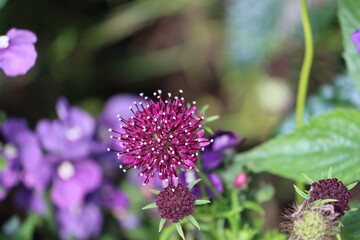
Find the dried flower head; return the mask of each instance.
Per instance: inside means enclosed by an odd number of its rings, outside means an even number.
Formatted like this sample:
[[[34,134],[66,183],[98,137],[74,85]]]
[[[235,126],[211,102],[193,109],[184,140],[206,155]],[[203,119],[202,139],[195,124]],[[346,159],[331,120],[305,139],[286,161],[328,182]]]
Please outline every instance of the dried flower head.
[[[340,181],[336,177],[331,179],[323,179],[318,181],[311,184],[309,202],[313,202],[317,200],[326,199],[334,199],[338,201],[333,202],[325,203],[334,207],[334,211],[339,214],[339,218],[344,215],[344,211],[349,210],[349,206],[348,203],[351,196],[346,186]]]
[[[188,109],[182,95],[183,91],[181,89],[179,95],[172,98],[170,92],[164,101],[162,93],[159,89],[154,95],[155,100],[151,100],[147,97],[140,94],[143,98],[143,102],[134,102],[136,109],[130,108],[134,115],[127,119],[117,116],[123,125],[120,126],[122,130],[118,131],[108,129],[118,136],[110,136],[117,140],[123,151],[118,151],[118,158],[123,160],[124,164],[119,166],[125,171],[132,168],[137,168],[141,170],[139,174],[142,178],[143,184],[147,184],[151,178],[158,176],[161,180],[169,181],[171,185],[177,185],[178,176],[177,169],[191,169],[195,167],[194,163],[197,159],[198,151],[204,150],[204,146],[208,145],[210,141],[202,137],[204,130],[200,130],[204,117],[200,115],[195,106],[195,101]]]
[[[299,206],[294,206],[292,210],[286,212],[285,217],[289,220],[280,224],[282,231],[289,233],[289,240],[327,240],[332,239],[332,236],[336,235],[340,229],[336,226],[338,223],[337,219],[338,215],[334,210],[334,206],[330,205],[313,206],[305,202]]]
[[[162,191],[158,194],[159,199],[155,202],[161,215],[161,218],[169,219],[173,222],[177,222],[182,219],[186,216],[193,214],[195,205],[195,198],[189,189],[181,184],[178,184],[176,187],[170,186],[167,187]]]

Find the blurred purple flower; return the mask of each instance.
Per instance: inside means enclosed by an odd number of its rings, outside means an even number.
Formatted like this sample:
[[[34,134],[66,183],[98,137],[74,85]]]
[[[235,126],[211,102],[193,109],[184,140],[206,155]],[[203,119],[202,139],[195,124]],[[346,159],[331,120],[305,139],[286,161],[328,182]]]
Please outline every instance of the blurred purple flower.
[[[6,35],[0,36],[0,67],[6,75],[11,77],[24,74],[34,65],[37,57],[37,53],[34,44],[36,43],[37,39],[36,35],[32,32],[28,30],[24,30],[13,28],[8,31]]]
[[[44,148],[50,153],[65,159],[74,160],[88,156],[92,149],[92,140],[95,128],[95,121],[92,116],[80,108],[69,106],[68,101],[64,98],[60,98],[57,103],[56,107],[59,120],[42,120],[37,124],[36,131]]]
[[[92,160],[88,160],[82,159],[74,162],[66,161],[60,161],[56,168],[56,174],[54,174],[53,183],[50,194],[53,201],[55,205],[61,208],[70,208],[78,206],[82,204],[84,200],[86,194],[97,189],[100,185],[102,180],[102,173],[100,168],[97,163]]]
[[[18,188],[15,194],[15,202],[22,208],[26,210],[31,211],[38,214],[45,214],[47,210],[46,202],[45,201],[43,197],[42,193],[40,193],[24,187]]]
[[[357,51],[360,52],[360,29],[356,30],[353,34],[352,32],[351,39],[352,41],[357,43],[356,48],[357,46]]]
[[[69,239],[73,237],[79,240],[85,240],[90,238],[94,238],[98,237],[101,231],[103,222],[103,217],[100,210],[98,206],[92,203],[88,203],[74,208],[58,209],[56,215],[56,219],[58,223],[59,228],[58,229],[61,239]]]
[[[7,167],[0,172],[0,185],[7,189],[12,187],[21,181],[29,188],[35,189],[40,192],[44,191],[50,179],[50,175],[51,173],[49,167],[45,164],[43,164],[43,157],[38,140],[35,134],[29,129],[25,120],[16,118],[9,118],[2,126],[1,131],[7,143],[2,148],[0,153],[8,163]]]
[[[110,182],[107,182],[103,183],[100,189],[101,195],[101,202],[103,206],[107,209],[109,209],[117,218],[127,210],[130,204],[129,200],[125,193],[120,190],[114,185]]]
[[[238,136],[235,132],[227,131],[222,131],[220,130],[208,138],[213,140],[209,145],[205,147],[205,151],[200,156],[202,170],[210,181],[220,194],[223,192],[223,184],[221,178],[215,173],[211,172],[211,170],[215,169],[222,163],[223,159],[223,155],[228,155],[234,153],[237,146],[238,146],[245,140],[243,139],[239,140]],[[188,185],[195,180],[200,178],[194,170],[189,170],[191,171],[181,172],[180,182],[184,185]],[[196,184],[191,190],[197,199],[201,197],[201,184]],[[206,188],[207,195],[211,198],[216,198],[215,194],[211,190],[207,185]]]

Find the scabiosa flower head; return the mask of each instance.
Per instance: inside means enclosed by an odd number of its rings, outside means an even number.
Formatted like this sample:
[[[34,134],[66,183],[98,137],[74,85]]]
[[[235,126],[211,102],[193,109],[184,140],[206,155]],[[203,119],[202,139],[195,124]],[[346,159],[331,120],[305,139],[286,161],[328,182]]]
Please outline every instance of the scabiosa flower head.
[[[336,219],[337,216],[332,205],[312,206],[305,202],[302,205],[293,207],[293,211],[288,211],[285,216],[289,221],[281,223],[280,228],[281,226],[282,231],[289,233],[289,240],[330,240],[333,236],[337,234],[340,229],[335,226],[339,223]]]
[[[189,189],[181,184],[178,184],[176,187],[172,186],[168,186],[162,191],[158,194],[159,199],[155,202],[161,215],[161,218],[169,219],[173,222],[177,222],[182,219],[186,216],[193,214],[195,205],[195,198]]]
[[[336,178],[330,179],[323,179],[313,183],[311,185],[309,202],[313,202],[317,200],[324,199],[334,199],[338,201],[326,203],[333,206],[335,212],[339,214],[339,217],[344,215],[344,211],[349,210],[348,202],[351,195],[346,187],[343,183]]]
[[[352,41],[357,43],[356,48],[357,46],[357,51],[360,52],[360,29],[356,30],[353,34],[352,32],[351,39]]]
[[[163,100],[162,91],[154,92],[155,101],[141,95],[144,102],[134,103],[136,109],[130,108],[134,115],[127,119],[117,116],[122,123],[120,132],[110,129],[108,130],[115,133],[118,136],[110,136],[118,141],[122,151],[112,150],[118,152],[118,158],[123,160],[124,165],[120,165],[124,172],[129,169],[136,168],[141,169],[139,175],[143,177],[143,184],[147,184],[151,178],[155,178],[158,175],[161,180],[169,181],[171,185],[177,185],[178,175],[177,170],[181,169],[185,170],[194,168],[199,150],[204,150],[204,147],[210,143],[209,139],[202,138],[205,130],[200,130],[204,117],[199,114],[195,106],[196,101],[188,108],[180,90],[180,95],[172,98],[169,92],[167,99]]]
[[[37,57],[37,53],[34,44],[37,40],[36,35],[32,32],[28,30],[24,30],[12,28],[8,31],[6,35],[0,36],[0,69],[2,69],[6,75],[11,77],[19,75],[24,74],[34,65]]]

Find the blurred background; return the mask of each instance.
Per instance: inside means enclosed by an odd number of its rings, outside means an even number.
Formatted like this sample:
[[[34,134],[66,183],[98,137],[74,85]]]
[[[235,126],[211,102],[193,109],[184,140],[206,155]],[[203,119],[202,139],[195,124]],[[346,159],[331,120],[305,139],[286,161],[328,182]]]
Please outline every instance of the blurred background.
[[[247,140],[240,150],[246,150],[276,135],[292,131],[294,123],[292,112],[294,108],[297,86],[304,50],[299,1],[295,0],[226,0],[97,0],[59,1],[31,0],[0,0],[0,36],[12,27],[31,30],[39,37],[36,46],[38,57],[36,65],[26,75],[10,78],[0,73],[0,108],[9,116],[25,117],[33,129],[40,118],[56,118],[55,105],[59,97],[66,96],[71,104],[79,106],[96,117],[100,113],[106,101],[115,94],[124,93],[136,94],[143,92],[148,95],[159,89],[175,93],[182,88],[187,101],[197,100],[197,106],[210,105],[206,115],[220,115],[219,119],[210,124],[211,128],[235,131]],[[343,47],[336,12],[336,0],[312,0],[309,4],[315,44],[315,55],[308,93],[312,104],[306,110],[307,117],[340,105],[360,106],[360,98],[345,74],[345,66],[341,55]],[[289,194],[292,183],[264,174],[265,181],[277,183],[277,196],[279,202],[267,202],[269,215],[279,215],[280,208],[293,199]],[[277,220],[268,224],[269,229],[277,226]]]

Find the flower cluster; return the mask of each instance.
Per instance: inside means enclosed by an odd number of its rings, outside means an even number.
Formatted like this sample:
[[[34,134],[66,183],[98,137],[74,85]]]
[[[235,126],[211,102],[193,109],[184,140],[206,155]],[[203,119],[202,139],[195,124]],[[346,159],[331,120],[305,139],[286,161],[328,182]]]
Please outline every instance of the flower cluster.
[[[117,122],[108,121],[115,113],[114,105],[118,106],[127,105],[138,97],[118,95],[109,100],[97,121],[89,114],[80,108],[71,106],[65,98],[60,98],[57,103],[56,110],[58,116],[56,120],[43,119],[38,122],[34,132],[29,127],[24,119],[8,118],[1,128],[1,133],[5,141],[4,145],[0,149],[0,156],[7,162],[7,166],[0,171],[0,195],[1,199],[12,196],[7,193],[13,190],[16,203],[20,207],[38,214],[46,214],[53,209],[48,208],[45,199],[47,191],[51,201],[54,205],[54,214],[58,227],[60,239],[76,238],[81,240],[97,237],[102,229],[103,215],[101,210],[108,210],[121,224],[127,216],[126,213],[129,203],[127,196],[117,187],[119,179],[114,177],[111,172],[107,172],[110,157],[104,153],[104,145],[108,143],[108,138],[102,138],[108,133],[104,126],[116,126]],[[111,159],[112,169],[116,168],[117,164]],[[132,228],[134,226],[123,226]]]

